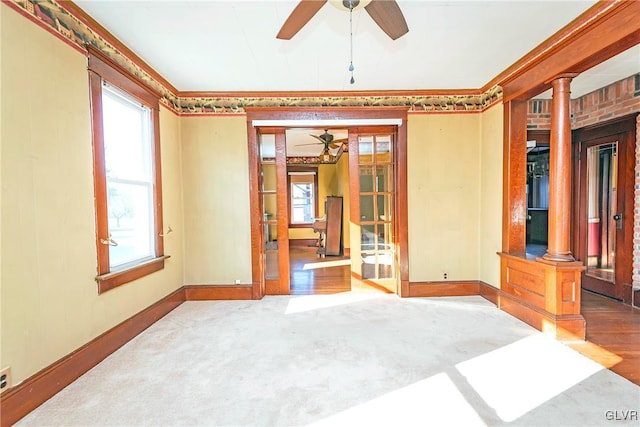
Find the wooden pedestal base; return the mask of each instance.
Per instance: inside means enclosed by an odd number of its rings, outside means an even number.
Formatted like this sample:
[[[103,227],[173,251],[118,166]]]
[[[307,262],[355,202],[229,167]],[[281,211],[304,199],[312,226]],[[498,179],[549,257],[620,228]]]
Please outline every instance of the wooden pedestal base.
[[[499,308],[520,319],[534,327],[563,341],[585,340],[586,323],[580,312],[581,273],[585,268],[580,262],[557,262],[540,259],[525,258],[504,253],[499,253],[501,260],[501,291],[498,303]]]

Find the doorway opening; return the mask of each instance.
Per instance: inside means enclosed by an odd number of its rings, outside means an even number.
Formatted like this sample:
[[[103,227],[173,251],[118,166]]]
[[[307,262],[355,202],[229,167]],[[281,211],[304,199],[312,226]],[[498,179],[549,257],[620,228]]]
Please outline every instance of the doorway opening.
[[[397,231],[406,228],[406,198],[397,197],[406,193],[406,130],[404,126],[366,123],[365,127],[352,123],[342,126],[320,123],[316,126],[307,122],[300,126],[257,126],[251,121],[253,128],[249,129],[250,162],[256,166],[251,172],[252,190],[252,224],[254,297],[259,298],[263,295],[304,294],[345,292],[357,288],[368,287],[386,292],[401,293],[403,277],[408,277],[406,257],[406,234]],[[340,143],[327,147],[319,137],[328,134]],[[301,146],[314,152],[299,153]],[[326,157],[328,147],[332,150]]]
[[[536,257],[542,257],[548,249],[548,219],[550,140],[550,130],[528,130],[527,135],[527,173],[526,180],[527,210],[526,233],[526,253]]]
[[[346,292],[351,290],[351,275],[349,223],[350,214],[349,177],[348,128],[289,128],[285,130],[286,143],[289,238],[290,294],[302,295]]]

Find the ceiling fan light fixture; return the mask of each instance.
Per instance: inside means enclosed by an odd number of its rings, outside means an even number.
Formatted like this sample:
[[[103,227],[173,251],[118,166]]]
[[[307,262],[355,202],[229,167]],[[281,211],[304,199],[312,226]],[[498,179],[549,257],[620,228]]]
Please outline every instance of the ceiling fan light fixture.
[[[331,154],[328,148],[325,148],[319,157],[319,162],[322,163],[330,163],[334,160],[334,156]]]

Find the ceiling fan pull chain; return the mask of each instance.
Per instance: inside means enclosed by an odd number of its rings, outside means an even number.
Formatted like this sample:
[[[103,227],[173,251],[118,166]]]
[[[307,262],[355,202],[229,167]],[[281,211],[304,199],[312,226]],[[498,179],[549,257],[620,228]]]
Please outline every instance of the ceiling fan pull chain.
[[[350,21],[350,64],[348,69],[351,74],[350,83],[350,84],[354,84],[355,80],[353,74],[354,69],[353,62],[353,38],[352,21],[353,3],[349,3]]]

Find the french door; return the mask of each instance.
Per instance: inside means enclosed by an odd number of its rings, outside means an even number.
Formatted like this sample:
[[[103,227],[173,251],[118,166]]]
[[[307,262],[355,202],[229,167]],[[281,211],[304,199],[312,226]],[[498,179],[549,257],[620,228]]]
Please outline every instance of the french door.
[[[286,145],[284,129],[260,130],[258,137],[259,202],[261,215],[260,221],[262,234],[262,245],[264,280],[264,291],[266,295],[289,295],[290,280],[289,272],[288,207],[288,196],[286,162]]]
[[[349,129],[349,143],[351,210],[351,249],[352,271],[355,277],[370,285],[383,288],[394,293],[398,293],[398,270],[396,216],[395,202],[396,190],[394,165],[395,131],[394,127],[377,127]]]
[[[586,264],[582,279],[582,286],[586,289],[620,300],[624,299],[625,287],[630,289],[632,272],[632,255],[634,174],[633,172],[635,125],[630,126],[623,122],[575,132],[575,137],[577,156],[579,160],[577,171],[577,196],[576,241],[576,256]]]

